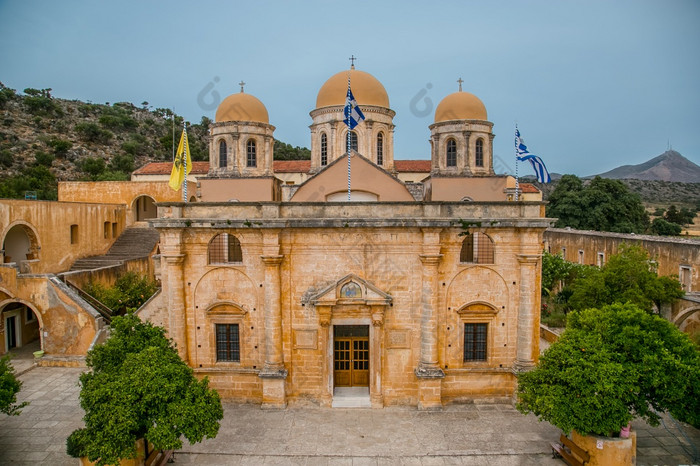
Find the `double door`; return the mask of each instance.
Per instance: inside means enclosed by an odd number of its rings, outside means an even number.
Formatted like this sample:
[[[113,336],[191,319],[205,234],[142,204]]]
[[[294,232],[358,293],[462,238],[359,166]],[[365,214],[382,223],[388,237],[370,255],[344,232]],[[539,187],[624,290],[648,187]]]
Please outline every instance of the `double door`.
[[[334,386],[339,387],[369,386],[369,327],[365,325],[336,325],[334,328]]]

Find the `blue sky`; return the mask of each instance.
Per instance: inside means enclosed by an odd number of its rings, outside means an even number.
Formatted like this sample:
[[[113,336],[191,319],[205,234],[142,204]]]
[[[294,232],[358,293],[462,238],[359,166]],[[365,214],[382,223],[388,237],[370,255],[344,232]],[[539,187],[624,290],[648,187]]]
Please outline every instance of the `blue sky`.
[[[51,87],[57,97],[97,102],[148,101],[153,107],[168,107],[195,123],[204,115],[213,118],[218,101],[239,90],[238,81],[246,81],[246,90],[265,103],[278,140],[309,147],[309,112],[314,108],[317,91],[330,76],[348,67],[351,53],[358,57],[357,68],[371,73],[386,87],[395,116],[395,158],[400,159],[429,159],[429,126],[433,121],[434,109],[442,98],[457,90],[457,78],[464,79],[463,89],[478,96],[485,104],[495,132],[494,152],[507,172],[514,169],[513,133],[516,122],[530,150],[542,157],[551,172],[587,175],[606,171],[620,165],[641,163],[664,152],[668,145],[700,165],[700,4],[697,0],[621,1],[371,1],[135,1],[103,2],[82,0],[46,1],[0,1],[0,81],[15,89]],[[521,174],[530,168],[520,165]]]

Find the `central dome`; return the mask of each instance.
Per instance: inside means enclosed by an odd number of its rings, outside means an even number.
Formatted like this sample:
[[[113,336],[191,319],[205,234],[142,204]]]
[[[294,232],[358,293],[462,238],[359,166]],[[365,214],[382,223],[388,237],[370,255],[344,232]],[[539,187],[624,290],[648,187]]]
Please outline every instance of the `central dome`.
[[[487,114],[486,109],[482,101],[474,95],[460,90],[445,97],[438,105],[435,112],[435,123],[453,120],[487,120]]]
[[[215,122],[232,121],[251,121],[269,124],[269,118],[267,110],[263,103],[258,99],[252,95],[242,92],[230,95],[224,99],[218,107],[215,116]]]
[[[375,77],[368,73],[358,70],[352,69],[348,71],[342,71],[334,75],[326,81],[319,91],[317,97],[316,108],[320,108],[330,106],[345,105],[348,83],[348,72],[350,73],[351,87],[353,95],[360,106],[369,105],[389,108],[389,100],[388,95],[384,87]]]

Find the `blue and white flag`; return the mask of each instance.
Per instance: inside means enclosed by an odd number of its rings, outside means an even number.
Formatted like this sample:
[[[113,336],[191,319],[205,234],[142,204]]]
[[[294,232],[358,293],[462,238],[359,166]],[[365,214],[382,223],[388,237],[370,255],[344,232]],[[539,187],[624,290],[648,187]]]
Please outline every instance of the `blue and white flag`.
[[[551,178],[545,165],[541,158],[529,152],[521,137],[519,131],[516,126],[515,137],[516,159],[519,161],[529,161],[535,171],[538,183],[547,183],[551,182]]]
[[[351,91],[350,87],[348,87],[346,102],[344,109],[345,122],[349,127],[349,129],[354,129],[365,117],[359,107]]]

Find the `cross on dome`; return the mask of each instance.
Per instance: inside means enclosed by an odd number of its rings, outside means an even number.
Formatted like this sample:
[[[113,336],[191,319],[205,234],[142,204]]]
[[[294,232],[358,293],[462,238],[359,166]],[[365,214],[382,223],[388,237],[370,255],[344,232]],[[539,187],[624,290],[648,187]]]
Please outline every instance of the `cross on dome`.
[[[461,77],[457,80],[457,81],[459,85],[459,90],[461,93],[462,89],[462,83],[464,82]]]
[[[351,62],[351,69],[355,69],[354,65],[354,61],[358,59],[352,55],[351,56],[349,59]]]
[[[238,83],[241,87],[241,88],[240,92],[243,93],[244,91],[244,85],[247,84],[243,81],[242,81]]]

